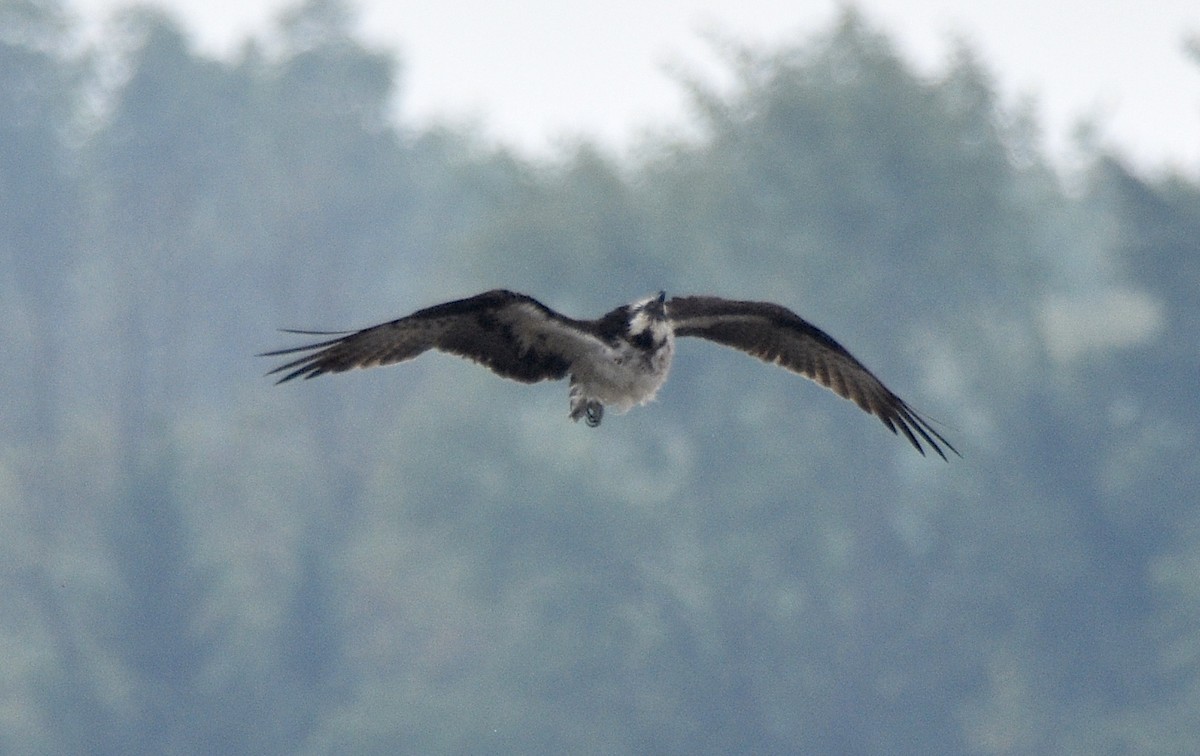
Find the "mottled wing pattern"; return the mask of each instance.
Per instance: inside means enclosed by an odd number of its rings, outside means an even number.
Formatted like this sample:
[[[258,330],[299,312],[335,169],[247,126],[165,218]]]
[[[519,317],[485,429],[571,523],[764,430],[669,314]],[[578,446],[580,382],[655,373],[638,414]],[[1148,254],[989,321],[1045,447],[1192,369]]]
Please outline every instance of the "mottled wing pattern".
[[[265,353],[260,356],[275,356],[306,352],[304,356],[275,368],[268,374],[283,373],[280,383],[299,377],[310,378],[323,374],[403,362],[433,349],[468,358],[489,368],[501,376],[528,383],[565,377],[574,353],[584,347],[571,341],[584,338],[577,329],[567,327],[573,322],[527,296],[504,290],[495,290],[468,298],[440,304],[416,312],[406,317],[315,343]],[[320,334],[325,332],[290,331],[294,333]]]
[[[854,402],[865,411],[876,416],[894,433],[900,432],[924,455],[922,440],[945,460],[942,446],[957,454],[955,448],[835,340],[785,307],[765,302],[735,301],[705,296],[672,297],[666,305],[677,336],[696,336],[729,346],[802,375]]]

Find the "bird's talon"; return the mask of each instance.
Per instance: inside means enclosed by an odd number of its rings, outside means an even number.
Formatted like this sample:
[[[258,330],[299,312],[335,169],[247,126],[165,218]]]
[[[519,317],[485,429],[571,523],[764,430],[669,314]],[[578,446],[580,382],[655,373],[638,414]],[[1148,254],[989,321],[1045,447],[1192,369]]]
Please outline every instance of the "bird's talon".
[[[588,427],[596,427],[600,425],[604,410],[603,405],[596,402],[589,402],[586,407],[585,412],[585,421]]]

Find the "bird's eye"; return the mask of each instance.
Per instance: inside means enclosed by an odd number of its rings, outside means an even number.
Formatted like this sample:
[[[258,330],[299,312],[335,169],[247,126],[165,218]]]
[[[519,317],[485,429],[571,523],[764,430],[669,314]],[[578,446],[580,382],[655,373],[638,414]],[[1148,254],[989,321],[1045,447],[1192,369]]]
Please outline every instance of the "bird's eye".
[[[653,347],[653,339],[651,333],[648,331],[643,331],[631,337],[631,342],[637,347],[641,349],[648,350]]]

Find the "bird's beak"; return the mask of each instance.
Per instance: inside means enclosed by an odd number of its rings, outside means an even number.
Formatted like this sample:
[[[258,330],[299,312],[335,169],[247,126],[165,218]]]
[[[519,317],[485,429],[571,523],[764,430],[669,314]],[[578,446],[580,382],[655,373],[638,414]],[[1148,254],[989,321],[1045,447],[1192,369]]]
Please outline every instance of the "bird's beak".
[[[665,316],[665,291],[659,291],[657,297],[649,301],[645,308],[645,310],[654,314],[660,317]]]

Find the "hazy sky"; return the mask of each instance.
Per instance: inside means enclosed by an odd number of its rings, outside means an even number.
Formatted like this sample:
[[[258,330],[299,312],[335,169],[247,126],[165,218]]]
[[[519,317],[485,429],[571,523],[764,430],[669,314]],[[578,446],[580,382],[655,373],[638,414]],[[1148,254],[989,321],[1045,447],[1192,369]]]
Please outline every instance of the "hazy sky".
[[[490,0],[357,0],[365,38],[398,51],[403,61],[401,111],[408,121],[422,124],[435,117],[474,121],[487,134],[527,150],[542,152],[573,134],[586,134],[618,147],[628,145],[642,132],[681,122],[683,98],[668,71],[680,66],[717,75],[706,32],[751,41],[794,41],[826,29],[844,3],[830,0]],[[1072,128],[1083,117],[1099,125],[1099,135],[1147,168],[1175,167],[1200,176],[1200,65],[1184,52],[1185,39],[1200,39],[1200,0],[860,0],[855,5],[898,43],[905,56],[926,71],[938,70],[954,37],[966,39],[994,72],[1005,100],[1034,95],[1049,147],[1058,157],[1069,157]],[[248,34],[263,32],[288,0],[154,0],[182,19],[207,52],[228,53]],[[69,0],[87,19],[100,19],[127,0]]]

